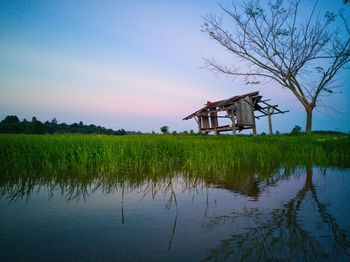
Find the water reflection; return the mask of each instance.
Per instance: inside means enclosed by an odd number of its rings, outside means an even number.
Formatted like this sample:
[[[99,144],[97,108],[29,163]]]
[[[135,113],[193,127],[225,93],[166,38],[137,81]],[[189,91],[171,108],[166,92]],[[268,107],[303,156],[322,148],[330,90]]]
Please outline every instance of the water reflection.
[[[261,170],[243,169],[232,172],[222,172],[201,174],[181,171],[158,173],[127,173],[123,172],[111,174],[45,174],[40,172],[33,174],[22,173],[0,178],[0,205],[6,213],[6,206],[26,205],[31,206],[31,199],[46,193],[49,202],[58,196],[63,197],[68,205],[72,202],[89,204],[91,199],[97,194],[114,196],[113,205],[104,208],[100,213],[113,214],[120,217],[111,224],[102,224],[98,214],[91,212],[91,227],[99,226],[98,232],[105,237],[109,234],[114,236],[104,241],[105,245],[118,246],[125,244],[127,236],[133,236],[135,232],[146,232],[138,244],[123,247],[131,250],[129,254],[113,253],[115,248],[111,247],[109,259],[124,259],[139,260],[135,253],[143,254],[143,259],[162,260],[166,257],[167,260],[197,260],[201,259],[218,261],[229,260],[247,261],[284,260],[311,261],[323,259],[342,260],[350,257],[350,222],[345,218],[349,218],[350,204],[346,201],[347,193],[345,188],[350,186],[350,174],[348,170],[341,172],[309,166],[305,167],[272,167]],[[9,242],[8,246],[0,246],[1,253],[8,255],[0,258],[14,259]],[[11,226],[11,222],[0,217],[0,227]],[[155,223],[157,237],[151,236],[154,232],[149,228],[149,223]],[[143,250],[144,241],[150,242],[151,250]],[[112,235],[123,232],[123,227],[128,227],[124,237]],[[16,229],[8,229],[8,234],[21,235]],[[171,215],[166,215],[159,210],[159,205]],[[53,228],[47,227],[42,229],[44,235]],[[0,241],[7,240],[6,234],[0,234]],[[153,258],[152,249],[157,248],[157,256]],[[85,251],[83,257],[89,258],[89,251]],[[158,229],[157,224],[164,225],[163,229]],[[99,208],[99,204],[94,203],[93,208]],[[81,225],[77,225],[77,230],[82,230]],[[328,181],[334,181],[333,187]],[[341,187],[343,191],[334,191]],[[192,248],[187,250],[184,246]],[[105,248],[101,246],[97,250]]]
[[[53,193],[59,191],[68,201],[75,200],[85,200],[88,195],[96,191],[101,191],[108,194],[117,191],[131,191],[137,189],[142,189],[145,195],[150,194],[154,197],[158,192],[170,192],[174,199],[173,180],[187,190],[195,191],[204,187],[213,186],[219,188],[230,190],[244,195],[251,196],[257,199],[264,186],[272,185],[280,179],[289,176],[291,168],[283,168],[284,172],[281,178],[280,166],[273,166],[258,170],[243,168],[239,170],[198,173],[179,169],[175,171],[165,171],[162,173],[154,173],[148,170],[143,173],[133,173],[130,171],[122,171],[114,173],[53,173],[49,174],[41,172],[31,173],[23,172],[0,177],[0,194],[1,198],[5,198],[12,202],[23,199],[28,200],[33,192],[38,191],[43,187],[48,189],[50,193],[49,198],[52,197]]]
[[[220,260],[233,259],[241,261],[245,261],[256,260],[261,261],[276,260],[299,261],[315,261],[321,259],[326,259],[345,258],[350,256],[350,243],[348,233],[337,222],[327,208],[332,203],[322,203],[318,196],[316,188],[313,182],[313,169],[310,165],[305,168],[305,181],[303,186],[298,192],[295,197],[289,200],[280,208],[274,209],[268,217],[265,216],[256,209],[245,210],[243,214],[234,214],[230,217],[231,221],[243,217],[250,220],[254,219],[256,225],[242,233],[234,233],[227,239],[220,241],[219,245],[211,250],[206,260]],[[315,232],[308,231],[303,224],[304,222],[311,223],[318,223],[317,227],[320,231],[325,226],[330,233],[330,238],[331,242],[324,243]],[[308,214],[307,221],[303,221],[299,214],[306,211],[302,207],[304,201],[312,201],[315,206],[315,214]],[[221,217],[213,217],[207,222],[210,224]],[[322,170],[324,175],[326,170]],[[318,218],[316,222],[314,218]]]

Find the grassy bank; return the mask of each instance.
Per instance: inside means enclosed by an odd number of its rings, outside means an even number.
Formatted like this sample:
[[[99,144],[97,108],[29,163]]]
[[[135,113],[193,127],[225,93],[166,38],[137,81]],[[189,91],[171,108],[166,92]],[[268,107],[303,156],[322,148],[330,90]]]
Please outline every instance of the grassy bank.
[[[49,174],[56,173],[65,173],[94,174],[124,172],[157,172],[169,170],[203,172],[232,170],[236,168],[249,167],[256,169],[262,169],[280,165],[309,165],[350,167],[350,140],[348,136],[342,135],[256,136],[241,136],[237,137],[227,136],[140,135],[119,137],[113,136],[83,135],[0,135],[0,169],[1,175],[9,175],[16,173],[44,172]]]
[[[121,137],[89,135],[0,135],[0,198],[5,197],[12,201],[29,197],[32,192],[44,187],[53,192],[58,189],[70,199],[87,195],[90,189],[100,189],[104,192],[144,187],[153,194],[155,192],[172,190],[172,181],[180,179],[189,190],[197,189],[204,185],[218,185],[248,193],[255,190],[254,184],[261,180],[272,184],[281,177],[287,178],[290,174],[303,173],[305,168],[298,169],[298,166],[343,167],[350,167],[350,140],[348,136],[341,135],[283,136],[246,136],[234,137],[230,136],[150,135],[125,136]]]

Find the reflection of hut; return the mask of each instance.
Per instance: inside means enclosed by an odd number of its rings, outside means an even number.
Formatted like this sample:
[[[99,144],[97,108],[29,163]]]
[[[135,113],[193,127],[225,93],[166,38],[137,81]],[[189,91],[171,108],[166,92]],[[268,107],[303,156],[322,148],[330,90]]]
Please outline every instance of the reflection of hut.
[[[204,133],[214,132],[218,134],[223,131],[232,131],[235,135],[237,130],[241,131],[245,129],[252,129],[253,133],[256,134],[255,118],[259,119],[261,117],[268,116],[270,134],[272,134],[272,128],[271,115],[288,112],[279,110],[277,105],[272,105],[266,102],[270,100],[262,100],[262,96],[257,91],[250,93],[232,97],[227,99],[214,102],[208,101],[205,106],[183,119],[186,120],[194,118],[198,124],[199,132]],[[230,120],[232,124],[224,125],[219,125],[218,118],[225,118]],[[255,116],[255,112],[260,112],[259,116]],[[219,115],[223,113],[225,115]]]
[[[281,168],[271,166],[266,168],[256,171],[248,169],[235,169],[232,173],[228,172],[223,176],[219,178],[215,178],[215,175],[204,178],[204,182],[211,187],[224,189],[245,196],[252,197],[255,201],[260,197],[261,193],[265,191],[270,187],[276,185],[281,179],[285,178],[284,173],[280,173]]]
[[[257,200],[261,192],[261,189],[259,188],[260,184],[259,180],[254,178],[253,176],[247,176],[247,177],[240,179],[236,179],[236,181],[222,181],[205,179],[207,180],[205,181],[213,187],[224,189],[247,196],[252,197]]]

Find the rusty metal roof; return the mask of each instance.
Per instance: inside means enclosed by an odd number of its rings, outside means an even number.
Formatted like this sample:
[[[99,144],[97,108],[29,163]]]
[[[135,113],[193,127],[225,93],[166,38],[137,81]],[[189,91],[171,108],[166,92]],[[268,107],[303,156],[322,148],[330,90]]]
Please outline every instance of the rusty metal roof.
[[[227,107],[233,105],[233,103],[234,103],[246,97],[253,97],[259,95],[259,91],[255,91],[255,92],[248,93],[241,95],[230,97],[230,98],[214,102],[207,101],[206,106],[200,109],[185,117],[183,120],[187,120],[192,118],[203,112],[209,110],[207,109],[212,109],[218,107]]]

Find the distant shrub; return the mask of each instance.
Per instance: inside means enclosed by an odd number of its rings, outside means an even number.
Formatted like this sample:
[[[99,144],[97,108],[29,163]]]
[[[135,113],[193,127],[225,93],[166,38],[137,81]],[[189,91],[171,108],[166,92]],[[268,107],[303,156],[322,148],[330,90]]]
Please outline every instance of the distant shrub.
[[[164,134],[168,133],[169,131],[169,127],[167,126],[162,126],[161,128],[160,126],[160,131]]]
[[[301,132],[301,127],[297,125],[292,129],[291,134],[300,134]]]

